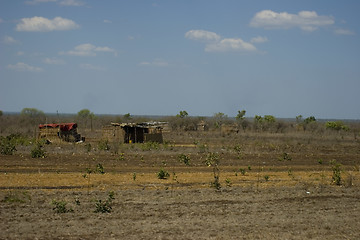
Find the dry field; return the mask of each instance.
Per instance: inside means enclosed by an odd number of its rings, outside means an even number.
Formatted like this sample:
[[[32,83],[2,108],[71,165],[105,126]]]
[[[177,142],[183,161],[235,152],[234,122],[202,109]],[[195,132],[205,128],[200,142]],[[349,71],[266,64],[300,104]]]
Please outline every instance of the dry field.
[[[236,133],[222,134],[218,132],[174,132],[163,135],[167,143],[158,145],[136,144],[118,146],[110,143],[110,151],[98,150],[97,142],[93,139],[90,152],[86,143],[78,144],[64,143],[46,145],[47,158],[30,158],[30,146],[18,146],[15,155],[0,155],[0,239],[360,239],[360,141],[349,133],[332,133],[316,134],[307,132],[275,133]],[[210,185],[214,182],[214,168],[204,165],[210,153],[215,153],[219,158],[219,191]],[[336,165],[340,171],[340,186],[334,183],[333,178]],[[158,173],[162,169],[170,174],[166,179],[158,179]],[[183,154],[189,158],[190,165],[185,165],[178,157]],[[95,170],[99,163],[103,167],[104,175]],[[53,203],[67,203],[61,206]]]

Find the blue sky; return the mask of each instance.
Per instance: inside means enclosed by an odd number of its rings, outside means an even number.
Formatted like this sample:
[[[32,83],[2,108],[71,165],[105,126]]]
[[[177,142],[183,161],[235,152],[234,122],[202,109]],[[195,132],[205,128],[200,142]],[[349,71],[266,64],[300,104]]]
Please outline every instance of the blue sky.
[[[219,111],[234,117],[238,110],[246,110],[248,117],[271,114],[277,117],[314,116],[318,118],[360,119],[360,0],[281,1],[277,0],[220,1],[210,0],[138,0],[127,1],[107,0],[1,0],[0,5],[0,111],[18,112],[25,107],[33,107],[49,113],[76,113],[85,107],[97,114],[174,115],[183,109],[193,116],[210,116]]]

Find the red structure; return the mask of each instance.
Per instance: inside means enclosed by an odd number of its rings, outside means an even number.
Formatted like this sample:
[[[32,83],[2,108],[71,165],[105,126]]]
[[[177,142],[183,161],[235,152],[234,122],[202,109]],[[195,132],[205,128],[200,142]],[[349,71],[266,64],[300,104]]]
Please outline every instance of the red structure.
[[[69,142],[75,142],[84,141],[84,138],[81,138],[81,135],[77,133],[77,123],[63,123],[59,124],[40,124],[39,127],[40,132],[39,133],[39,138],[45,138],[50,141],[57,139],[60,139]]]

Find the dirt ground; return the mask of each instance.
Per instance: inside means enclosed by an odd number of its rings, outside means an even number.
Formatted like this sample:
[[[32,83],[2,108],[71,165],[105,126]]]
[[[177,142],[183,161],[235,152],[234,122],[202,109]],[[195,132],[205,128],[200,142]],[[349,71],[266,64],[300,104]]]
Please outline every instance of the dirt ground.
[[[120,149],[120,153],[104,152],[93,150],[87,153],[84,146],[71,144],[46,146],[47,157],[36,159],[30,157],[28,148],[20,148],[16,154],[11,156],[0,155],[0,239],[360,239],[360,153],[359,142],[350,140],[318,141],[314,138],[292,142],[285,140],[268,140],[253,138],[246,143],[239,141],[235,143],[242,147],[241,153],[233,150],[234,143],[219,141],[204,151],[190,142],[180,145],[149,150],[126,146]],[[211,187],[214,177],[214,169],[203,164],[209,151],[218,152],[221,190]],[[335,185],[332,181],[334,161],[341,164],[341,186]],[[179,161],[179,155],[185,153],[190,159],[190,167]],[[54,201],[66,203],[65,213],[59,213]],[[159,179],[157,175],[161,168],[169,173],[168,179]],[[105,204],[110,212],[96,212],[100,203]],[[104,168],[104,174],[95,171],[99,162]],[[283,154],[285,150],[292,159],[285,159]],[[90,174],[87,169],[94,170]]]

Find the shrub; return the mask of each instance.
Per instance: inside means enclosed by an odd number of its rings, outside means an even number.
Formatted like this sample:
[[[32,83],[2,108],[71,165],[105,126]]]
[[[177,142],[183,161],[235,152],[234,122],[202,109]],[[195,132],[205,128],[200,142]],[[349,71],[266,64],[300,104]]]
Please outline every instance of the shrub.
[[[287,161],[291,161],[292,159],[292,158],[288,153],[284,152],[278,159],[280,161],[286,160]]]
[[[242,175],[245,175],[246,171],[245,169],[241,168],[239,170]]]
[[[347,131],[349,130],[349,127],[345,125],[342,121],[327,121],[325,125],[326,129],[329,129],[338,131],[342,130]]]
[[[56,213],[63,213],[71,212],[75,211],[71,208],[66,208],[67,202],[65,201],[59,201],[53,200],[52,203],[53,206],[54,204],[53,211],[54,209]]]
[[[15,145],[9,136],[7,137],[0,137],[0,153],[4,155],[13,155],[14,152],[17,151]]]
[[[100,173],[101,174],[105,174],[104,168],[102,164],[100,163],[98,163],[96,167],[96,172]]]
[[[31,150],[31,157],[34,158],[44,158],[46,157],[45,150],[43,148],[42,144],[40,142],[36,142]]]
[[[157,177],[160,179],[167,179],[170,175],[168,172],[163,169],[162,169],[158,172]]]
[[[332,182],[337,185],[341,185],[341,180],[342,182],[341,175],[341,164],[337,163],[334,159],[332,162],[331,160],[332,169],[333,173],[332,178]]]
[[[110,213],[112,210],[112,205],[111,207],[112,202],[115,198],[114,197],[115,193],[112,191],[110,191],[108,195],[108,199],[105,201],[100,200],[96,200],[95,205],[96,209],[95,210],[96,213]]]
[[[214,180],[210,185],[218,190],[222,189],[221,188],[220,180],[219,178],[220,174],[220,170],[218,166],[220,162],[219,155],[216,153],[210,152],[210,154],[209,152],[205,161],[205,164],[210,167],[213,167]]]
[[[184,154],[180,154],[178,157],[179,161],[183,163],[188,166],[190,165],[190,157]]]
[[[101,152],[101,150],[105,151],[109,151],[110,149],[109,142],[106,138],[106,140],[103,140],[99,141],[98,146],[98,148]]]

